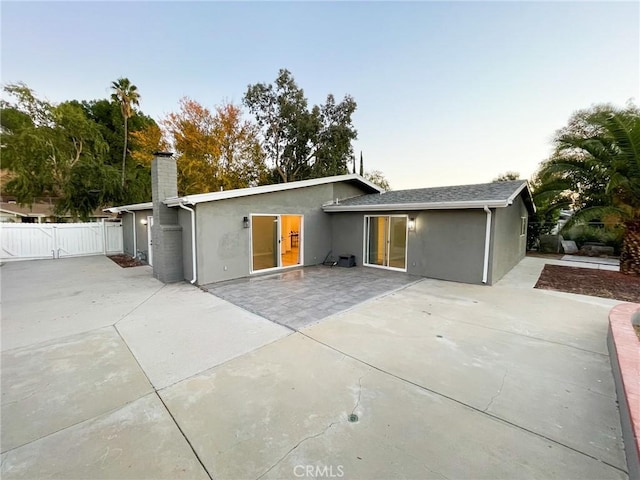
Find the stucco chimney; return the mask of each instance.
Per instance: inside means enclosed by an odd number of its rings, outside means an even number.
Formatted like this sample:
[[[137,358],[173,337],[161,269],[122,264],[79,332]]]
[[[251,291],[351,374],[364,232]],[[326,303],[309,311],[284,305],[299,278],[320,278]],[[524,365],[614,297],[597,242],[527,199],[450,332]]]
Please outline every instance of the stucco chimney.
[[[182,228],[178,222],[178,213],[175,208],[169,208],[162,202],[168,198],[177,197],[177,166],[172,154],[167,152],[157,152],[151,166],[153,215],[152,237],[153,259],[153,276],[164,283],[178,282],[184,280],[182,256]]]

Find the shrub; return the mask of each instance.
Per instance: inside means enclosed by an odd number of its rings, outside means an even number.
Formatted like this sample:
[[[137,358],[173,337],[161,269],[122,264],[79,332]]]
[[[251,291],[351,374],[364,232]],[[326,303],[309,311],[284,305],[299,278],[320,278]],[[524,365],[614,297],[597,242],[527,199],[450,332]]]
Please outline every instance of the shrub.
[[[606,226],[601,224],[595,225],[582,224],[573,226],[567,231],[562,232],[563,237],[567,240],[574,240],[579,249],[587,242],[597,242],[614,248],[614,254],[619,256],[621,248],[624,231],[624,226]]]

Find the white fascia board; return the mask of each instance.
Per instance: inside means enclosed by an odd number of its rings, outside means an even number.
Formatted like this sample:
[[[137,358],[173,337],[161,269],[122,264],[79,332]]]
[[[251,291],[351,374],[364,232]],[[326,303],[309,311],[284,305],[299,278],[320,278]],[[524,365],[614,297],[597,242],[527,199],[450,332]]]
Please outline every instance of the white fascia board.
[[[292,182],[251,187],[218,192],[214,192],[169,198],[163,202],[170,207],[178,206],[179,204],[188,205],[194,205],[200,203],[242,197],[260,194],[291,190],[295,189],[340,182],[355,180],[381,193],[384,191],[381,188],[356,174],[343,175]]]
[[[455,202],[410,203],[400,204],[359,205],[331,205],[323,206],[323,210],[327,212],[364,211],[382,211],[405,210],[435,210],[458,209],[481,209],[486,206],[490,208],[503,208],[509,205],[507,201],[477,201]]]
[[[128,210],[130,211],[143,210],[152,210],[153,206],[152,202],[145,202],[147,203],[142,203],[106,208],[102,210],[105,212],[116,213],[120,213],[124,212]]]
[[[511,205],[515,200],[520,193],[526,188],[528,194],[532,204],[534,213],[538,210],[537,209],[534,202],[533,201],[533,197],[528,181],[523,181],[522,185],[508,198],[508,204]]]
[[[13,215],[23,217],[28,217],[28,215],[14,211],[5,209],[4,208],[0,208],[0,212],[2,212]],[[40,215],[36,214],[34,216],[43,216],[45,215]]]

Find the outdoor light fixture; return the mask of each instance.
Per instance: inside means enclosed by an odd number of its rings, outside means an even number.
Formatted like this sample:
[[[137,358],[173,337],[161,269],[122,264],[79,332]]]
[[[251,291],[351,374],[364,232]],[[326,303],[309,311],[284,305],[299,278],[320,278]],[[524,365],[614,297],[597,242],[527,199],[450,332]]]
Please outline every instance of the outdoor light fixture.
[[[147,225],[148,222],[146,218],[142,218],[140,221],[141,224],[143,225]]]
[[[409,219],[408,226],[408,230],[413,232],[414,230],[415,232],[415,219],[414,217],[410,217]]]
[[[249,228],[249,217],[245,216],[243,218],[243,227],[245,228]]]

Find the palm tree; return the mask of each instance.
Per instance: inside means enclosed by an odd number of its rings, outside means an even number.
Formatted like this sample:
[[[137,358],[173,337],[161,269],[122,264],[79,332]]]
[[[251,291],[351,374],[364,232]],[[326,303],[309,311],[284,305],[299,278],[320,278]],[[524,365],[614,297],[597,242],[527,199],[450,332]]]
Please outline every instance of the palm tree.
[[[620,258],[620,272],[640,276],[640,111],[634,104],[622,109],[606,105],[577,113],[572,119],[569,126],[559,132],[555,140],[556,148],[554,155],[543,166],[539,174],[543,184],[556,185],[557,193],[569,193],[578,209],[568,227],[576,222],[607,218],[612,218],[625,225],[625,230]]]
[[[116,81],[112,82],[111,86],[112,92],[111,99],[119,104],[124,123],[124,141],[122,161],[122,176],[121,183],[124,188],[125,182],[125,175],[126,157],[128,145],[128,120],[133,114],[133,110],[132,106],[138,106],[140,97],[136,86],[132,84],[128,78],[120,78]]]

